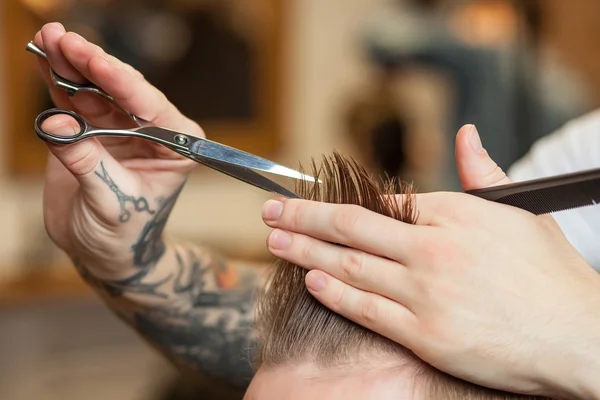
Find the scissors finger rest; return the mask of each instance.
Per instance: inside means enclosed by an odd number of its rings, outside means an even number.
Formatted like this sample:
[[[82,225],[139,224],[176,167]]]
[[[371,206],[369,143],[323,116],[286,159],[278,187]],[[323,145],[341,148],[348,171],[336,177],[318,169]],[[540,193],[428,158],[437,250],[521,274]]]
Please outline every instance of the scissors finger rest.
[[[185,152],[194,139],[201,140],[195,137],[164,128],[153,126],[138,127],[130,129],[109,129],[96,127],[91,125],[80,115],[74,111],[55,108],[44,111],[38,115],[35,120],[34,127],[37,135],[43,140],[53,144],[63,145],[72,144],[93,137],[134,137],[149,140],[164,145],[172,150],[185,155]],[[74,118],[80,128],[71,135],[57,135],[50,132],[43,128],[44,122],[51,117],[58,115],[66,115]]]
[[[72,111],[64,110],[63,110],[57,108],[44,111],[37,116],[34,123],[34,128],[38,136],[45,141],[54,144],[71,144],[83,139],[90,128],[89,124],[78,114]],[[67,115],[73,118],[78,123],[79,130],[70,135],[56,135],[44,129],[43,125],[46,120],[55,115]]]
[[[68,110],[54,108],[44,111],[37,116],[34,123],[34,128],[38,136],[43,140],[53,144],[62,145],[70,144],[96,136],[142,136],[133,130],[125,129],[104,129],[95,127],[91,125],[81,116],[75,112]],[[43,128],[44,122],[51,117],[58,115],[66,115],[72,117],[77,122],[79,129],[70,135],[57,135],[50,132]],[[169,145],[169,141],[163,141],[155,140],[151,137],[146,137],[146,139],[155,141],[165,145]]]

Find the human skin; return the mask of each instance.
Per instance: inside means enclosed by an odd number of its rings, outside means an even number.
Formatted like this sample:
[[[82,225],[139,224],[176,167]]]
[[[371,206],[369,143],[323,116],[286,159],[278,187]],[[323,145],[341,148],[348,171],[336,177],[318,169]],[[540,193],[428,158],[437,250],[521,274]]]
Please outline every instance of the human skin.
[[[215,378],[243,393],[253,373],[248,362],[241,355],[254,340],[251,328],[253,321],[253,290],[263,285],[255,266],[222,258],[211,250],[193,244],[169,242],[164,237],[163,230],[193,163],[159,147],[140,141],[91,139],[71,146],[48,146],[50,152],[46,173],[44,196],[44,215],[46,227],[52,240],[71,257],[76,268],[112,311],[176,364],[190,369],[198,376],[207,375],[214,384]],[[203,130],[197,124],[184,116],[137,72],[74,33],[66,33],[62,25],[47,24],[35,37],[35,43],[47,52],[50,64],[60,75],[80,83],[91,81],[116,98],[119,103],[141,117],[162,126],[204,136]],[[77,111],[92,124],[109,127],[125,127],[131,122],[109,107],[105,101],[83,93],[72,98],[53,86],[48,73],[49,63],[40,59],[40,71],[47,83],[56,106]],[[77,128],[72,119],[57,117],[47,120],[44,128],[56,134],[68,134]],[[483,187],[487,171],[478,167],[481,162],[465,172],[474,183]],[[586,319],[585,335],[576,337],[580,343],[590,342],[592,319]],[[510,363],[499,363],[497,359],[479,360],[481,364],[510,369]],[[477,210],[487,210],[482,202],[468,211],[485,222],[487,217]],[[443,369],[446,352],[440,351],[439,360],[433,350],[428,356]],[[452,209],[453,194],[437,194],[446,208]],[[132,200],[145,199],[149,207],[138,212],[132,204]],[[477,374],[487,369],[469,370],[475,381],[483,378]],[[419,205],[430,200],[432,196],[418,196]],[[377,331],[385,328],[375,324],[373,317],[370,322]],[[327,302],[326,290],[319,300]],[[459,342],[453,351],[461,350]]]
[[[90,139],[68,146],[48,145],[49,155],[46,171],[43,205],[46,229],[53,242],[71,258],[76,269],[112,311],[175,364],[193,375],[195,381],[204,380],[215,398],[241,398],[253,374],[252,366],[243,356],[254,342],[253,327],[254,290],[262,285],[260,271],[250,264],[227,259],[199,245],[167,240],[163,232],[165,225],[190,172],[197,164],[163,147],[145,141],[112,138],[107,140]],[[92,82],[113,96],[120,105],[154,124],[204,137],[204,133],[198,125],[184,116],[136,70],[105,53],[102,49],[56,23],[44,25],[35,37],[35,43],[47,52],[49,63],[39,57],[40,71],[48,86],[56,107],[77,111],[93,125],[107,127],[131,127],[131,121],[102,98],[81,92],[72,98],[52,84],[48,71],[49,65],[61,76],[79,83]],[[71,117],[55,116],[44,122],[44,129],[58,135],[71,134],[79,128]]]
[[[263,209],[263,219],[268,226],[275,228],[268,237],[268,247],[273,255],[309,269],[306,280],[309,291],[330,309],[407,347],[424,360],[442,371],[481,385],[518,393],[584,399],[600,399],[600,281],[600,277],[571,246],[550,216],[537,217],[521,210],[460,193],[432,193],[418,196],[416,201],[419,214],[416,225],[405,224],[355,206],[326,204],[295,199],[269,200]],[[456,149],[464,189],[508,183],[508,179],[482,148],[475,128],[467,125],[458,133]]]
[[[401,365],[402,361],[389,359],[384,361],[379,357],[377,366],[366,360],[356,362],[355,367],[350,370],[344,368],[323,370],[310,363],[304,363],[273,368],[262,367],[258,369],[245,395],[243,400],[302,400],[306,399],[359,400],[365,399],[394,400],[400,399],[425,400],[421,395],[414,378],[415,370],[406,365]]]

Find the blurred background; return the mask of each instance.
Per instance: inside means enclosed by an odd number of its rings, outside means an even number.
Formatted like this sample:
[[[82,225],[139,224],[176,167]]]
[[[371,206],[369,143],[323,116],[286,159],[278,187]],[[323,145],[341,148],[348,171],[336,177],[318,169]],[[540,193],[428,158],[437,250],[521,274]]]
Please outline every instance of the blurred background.
[[[455,133],[464,123],[476,123],[486,148],[504,170],[525,153],[533,142],[568,121],[597,107],[600,102],[600,55],[593,40],[600,34],[600,0],[243,0],[3,0],[0,9],[0,222],[0,391],[0,399],[166,399],[201,398],[183,383],[169,366],[111,315],[83,284],[66,259],[47,238],[41,214],[45,149],[31,128],[38,112],[52,106],[33,55],[24,51],[25,45],[45,22],[59,21],[138,69],[178,107],[203,126],[209,138],[247,150],[294,167],[335,149],[356,158],[375,174],[396,176],[415,183],[419,191],[460,190],[453,159]],[[168,234],[210,245],[228,255],[258,261],[269,260],[263,243],[268,232],[261,222],[259,209],[270,195],[200,166],[183,192],[167,227]]]

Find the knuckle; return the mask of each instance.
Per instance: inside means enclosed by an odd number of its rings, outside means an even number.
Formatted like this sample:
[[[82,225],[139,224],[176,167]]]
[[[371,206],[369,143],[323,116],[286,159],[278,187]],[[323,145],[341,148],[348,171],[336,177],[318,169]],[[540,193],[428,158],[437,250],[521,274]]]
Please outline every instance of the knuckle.
[[[436,298],[435,289],[436,284],[435,284],[434,280],[428,279],[414,279],[412,286],[416,296],[420,299],[421,303],[426,304],[430,304],[432,299]]]
[[[129,72],[133,77],[139,80],[144,81],[146,80],[144,74],[140,71],[131,65],[126,63],[124,63],[124,66]]]
[[[332,311],[336,312],[340,312],[342,310],[343,306],[345,303],[347,295],[347,289],[344,287],[342,287],[337,294],[332,294],[331,299],[330,307]]]
[[[449,220],[459,220],[462,213],[459,204],[449,203],[444,206],[443,205],[442,211],[440,214],[444,219]]]
[[[441,235],[432,235],[430,236],[424,237],[419,240],[418,245],[420,252],[424,257],[424,260],[428,261],[431,265],[436,265],[449,262],[453,257],[456,250],[454,245]]]
[[[299,253],[300,260],[304,262],[305,263],[310,263],[313,258],[313,248],[310,242],[311,241],[302,241],[305,242],[301,246]]]
[[[361,207],[354,205],[346,205],[348,206],[341,207],[333,213],[333,218],[332,225],[334,230],[338,237],[346,238],[357,226],[362,211]]]
[[[287,209],[291,208],[291,213],[289,214],[289,218],[284,218],[282,219],[286,225],[292,229],[300,228],[304,219],[305,214],[305,210],[304,206],[299,204],[295,204],[291,202],[287,202],[286,206],[284,206],[284,212],[283,210],[284,215],[287,207]]]
[[[459,207],[465,203],[451,193],[436,193],[432,194],[427,194],[432,203],[430,221],[429,225],[443,225],[448,221],[453,219],[457,216]]]
[[[165,125],[172,125],[169,116],[173,115],[173,108],[175,108],[166,97],[163,93],[159,92],[154,86],[150,86],[150,91],[154,93],[156,100],[152,103],[156,105],[152,110],[148,112],[147,120],[159,123],[164,123],[161,121],[165,121]],[[132,92],[129,101],[137,93]],[[149,85],[145,80],[142,85]]]
[[[490,169],[481,176],[481,184],[486,186],[491,185],[501,180],[505,177],[505,172],[494,162],[492,162],[492,166],[490,166]]]
[[[99,162],[99,155],[91,141],[85,146],[79,146],[70,156],[68,162],[66,162],[66,168],[75,175],[84,176],[94,171]]]
[[[441,266],[446,265],[456,259],[456,254],[455,247],[445,241],[439,241],[431,248],[430,255],[430,260],[434,266]]]
[[[363,252],[352,250],[342,252],[341,268],[342,276],[342,280],[349,283],[352,283],[360,280],[363,275],[365,266],[365,255]]]
[[[363,301],[362,305],[360,309],[360,313],[359,317],[362,325],[363,324],[368,328],[373,327],[377,322],[379,318],[379,312],[380,312],[378,303],[374,297],[368,295]]]
[[[437,244],[437,239],[432,235],[422,235],[414,239],[415,243],[414,248],[420,253],[427,253],[431,251]]]
[[[436,212],[438,219],[445,222],[452,221],[468,222],[472,220],[474,212],[472,198],[470,195],[463,193],[458,193],[452,196],[449,196],[447,201],[443,202],[437,207]]]

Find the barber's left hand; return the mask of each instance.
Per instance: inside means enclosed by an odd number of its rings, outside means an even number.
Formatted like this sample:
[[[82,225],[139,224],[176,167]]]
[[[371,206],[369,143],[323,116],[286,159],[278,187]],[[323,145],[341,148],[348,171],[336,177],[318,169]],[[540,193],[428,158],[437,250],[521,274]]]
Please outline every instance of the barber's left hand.
[[[573,248],[550,216],[537,217],[522,210],[488,201],[462,193],[430,193],[415,196],[419,215],[416,225],[406,224],[356,206],[330,204],[293,199],[281,202],[269,201],[262,212],[265,223],[275,229],[268,238],[268,249],[273,255],[309,269],[306,281],[310,292],[328,308],[411,349],[416,355],[440,370],[475,383],[514,392],[573,398],[594,398],[584,382],[594,382],[600,370],[599,354],[593,349],[600,349],[600,277]],[[471,189],[511,182],[481,147],[476,129],[465,127],[458,133],[456,151],[463,188]],[[329,243],[342,243],[351,248],[336,246]]]

